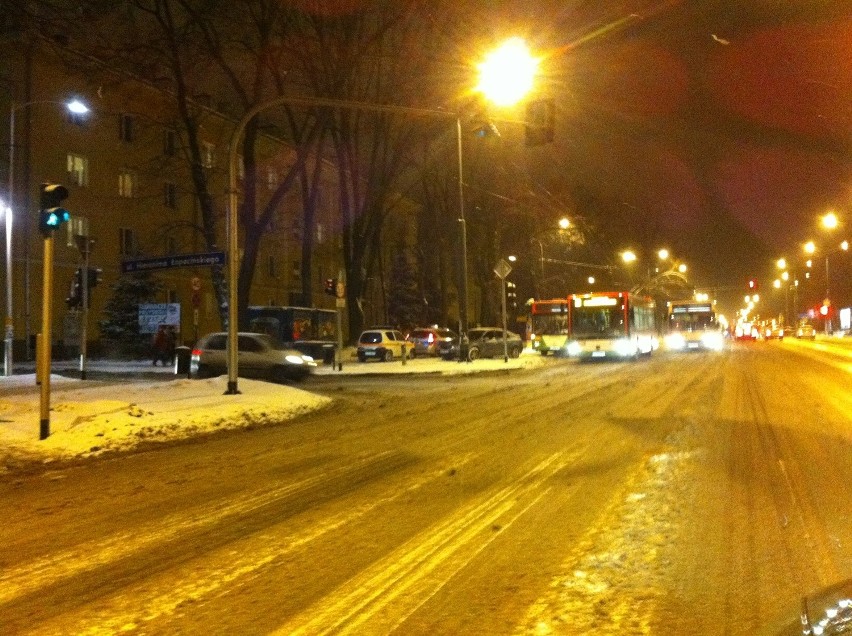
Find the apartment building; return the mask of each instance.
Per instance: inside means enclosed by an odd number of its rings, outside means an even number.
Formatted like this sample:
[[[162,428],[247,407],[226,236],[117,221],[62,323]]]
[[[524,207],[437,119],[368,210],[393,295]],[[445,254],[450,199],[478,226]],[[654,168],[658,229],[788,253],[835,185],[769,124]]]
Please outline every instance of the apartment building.
[[[6,202],[12,189],[12,272],[12,317],[15,360],[33,359],[35,334],[40,331],[43,271],[43,240],[38,228],[39,186],[44,182],[63,184],[70,192],[64,204],[73,216],[72,223],[56,232],[53,271],[53,344],[57,355],[73,355],[79,336],[81,313],[65,303],[82,259],[79,236],[88,236],[90,267],[102,270],[102,281],[90,293],[88,341],[97,344],[100,338],[98,323],[116,280],[136,262],[179,262],[176,256],[226,252],[228,146],[234,123],[210,97],[199,95],[195,104],[201,111],[202,165],[211,184],[216,214],[216,245],[208,245],[201,230],[200,207],[172,100],[153,86],[105,71],[102,78],[75,74],[45,46],[19,47],[3,44],[11,93],[0,96],[0,112],[10,113],[10,126],[0,134],[1,146],[11,151],[0,162],[4,177],[1,198]],[[303,228],[301,200],[294,189],[281,202],[262,240],[249,300],[250,304],[334,306],[334,299],[323,293],[323,279],[336,275],[342,264],[341,233],[335,183],[330,180],[321,187],[316,221],[311,228]],[[221,298],[213,288],[210,266],[167,266],[149,270],[164,287],[156,301],[179,306],[180,341],[191,342],[198,335],[221,328]],[[257,190],[261,205],[271,196],[295,158],[292,148],[268,134],[261,139],[258,168],[262,186]],[[313,232],[311,297],[303,297],[302,240],[305,231]],[[65,106],[71,99],[78,99],[90,109],[86,114],[71,114]],[[10,179],[10,160],[15,166]],[[242,177],[242,160],[237,175]]]

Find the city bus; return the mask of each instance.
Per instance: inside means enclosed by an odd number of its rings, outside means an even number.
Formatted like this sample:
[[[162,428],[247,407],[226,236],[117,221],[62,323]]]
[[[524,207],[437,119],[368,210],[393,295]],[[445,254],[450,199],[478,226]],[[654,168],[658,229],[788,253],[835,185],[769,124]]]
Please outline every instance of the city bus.
[[[530,307],[530,320],[531,328],[530,339],[532,348],[542,355],[552,354],[557,355],[565,353],[568,336],[568,317],[567,298],[562,299],[542,300],[533,301]]]
[[[635,295],[625,291],[612,291],[568,295],[568,325],[569,331],[568,354],[573,357],[594,359],[603,358],[632,359],[642,355],[650,355],[659,345],[656,326],[654,301],[648,297]]]
[[[326,364],[333,364],[337,343],[336,320],[336,310],[314,308],[283,306],[248,306],[249,331],[265,333],[273,337],[282,345],[296,350]]]
[[[700,302],[686,300],[667,302],[667,316],[664,342],[667,349],[679,351],[688,350],[721,350],[724,345],[724,332],[717,318],[712,301]]]

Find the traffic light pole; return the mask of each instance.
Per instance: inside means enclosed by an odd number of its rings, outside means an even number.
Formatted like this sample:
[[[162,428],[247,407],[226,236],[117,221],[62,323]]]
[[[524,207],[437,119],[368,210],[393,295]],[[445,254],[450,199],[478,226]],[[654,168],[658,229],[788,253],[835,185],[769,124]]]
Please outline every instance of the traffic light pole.
[[[48,438],[50,434],[50,390],[52,323],[53,251],[54,243],[53,232],[46,234],[44,241],[42,323],[42,329],[38,354],[38,363],[40,386],[40,441]]]
[[[82,294],[81,332],[80,351],[80,379],[85,381],[87,373],[87,342],[89,299],[90,292],[89,285],[89,259],[91,248],[91,242],[88,236],[84,236],[81,241],[78,236],[78,245],[83,257]]]

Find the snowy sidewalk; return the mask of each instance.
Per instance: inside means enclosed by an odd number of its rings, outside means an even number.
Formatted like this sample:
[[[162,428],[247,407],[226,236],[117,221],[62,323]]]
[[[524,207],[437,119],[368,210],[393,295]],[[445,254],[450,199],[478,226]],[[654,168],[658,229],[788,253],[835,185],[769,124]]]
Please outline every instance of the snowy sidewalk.
[[[93,361],[87,366],[92,375],[113,372],[135,377],[120,384],[70,378],[57,374],[77,372],[74,362],[57,362],[52,365],[50,400],[50,437],[40,441],[40,389],[32,372],[0,378],[0,473],[8,471],[22,461],[51,461],[96,455],[111,451],[129,450],[142,443],[184,439],[211,432],[279,422],[328,405],[331,399],[311,393],[311,379],[298,386],[280,385],[242,378],[238,380],[239,395],[225,395],[227,376],[198,380],[175,375],[173,368],[153,367],[149,361]],[[344,362],[342,370],[327,366],[318,367],[316,375],[339,377],[380,374],[462,374],[537,366],[543,363],[541,355],[529,354],[514,360],[479,360],[473,363],[451,362],[433,358],[390,362]]]

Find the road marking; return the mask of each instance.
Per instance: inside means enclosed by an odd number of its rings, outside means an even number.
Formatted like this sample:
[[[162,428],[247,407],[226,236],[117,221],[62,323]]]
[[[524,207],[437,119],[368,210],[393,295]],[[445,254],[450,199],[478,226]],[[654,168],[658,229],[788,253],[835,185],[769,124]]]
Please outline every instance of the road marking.
[[[510,517],[501,523],[502,528],[513,524],[546,494],[545,482],[565,467],[567,461],[557,452],[540,463],[522,477],[487,498],[466,507],[441,525],[422,533],[343,585],[340,589],[274,632],[278,635],[360,634],[392,631],[444,585],[500,534],[493,529],[496,522],[514,510]],[[522,500],[530,497],[531,501],[521,504]]]

